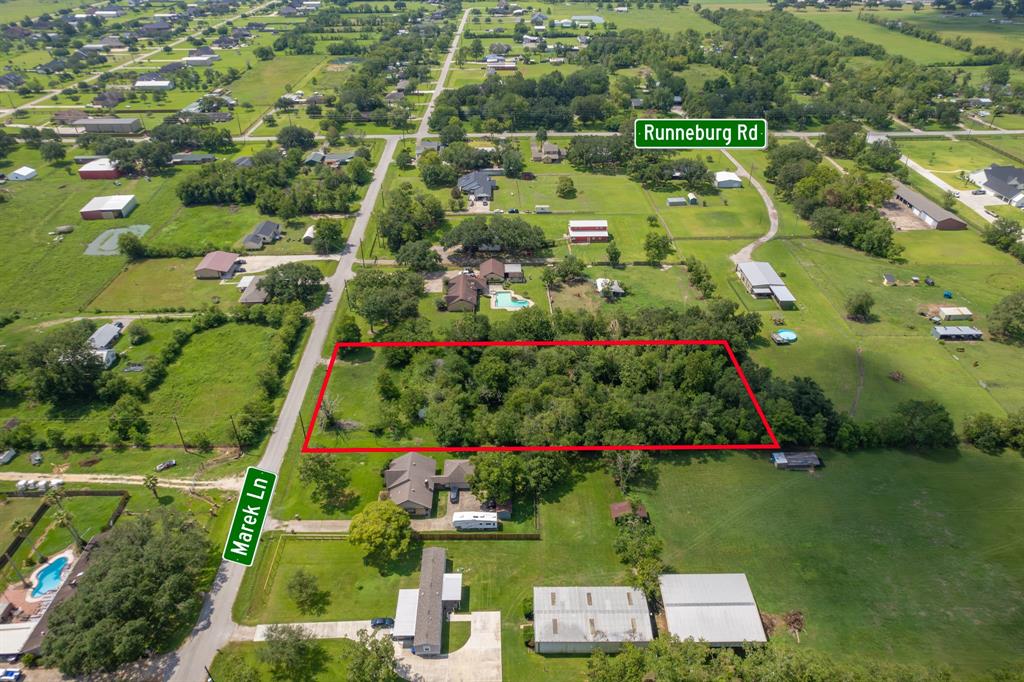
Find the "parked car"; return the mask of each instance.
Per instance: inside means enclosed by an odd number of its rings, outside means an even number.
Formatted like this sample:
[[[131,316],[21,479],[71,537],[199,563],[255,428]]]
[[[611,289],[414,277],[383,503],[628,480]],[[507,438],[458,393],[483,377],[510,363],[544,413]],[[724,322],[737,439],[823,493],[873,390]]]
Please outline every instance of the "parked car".
[[[986,190],[982,189],[976,189],[972,191],[972,195],[984,195],[986,194]]]
[[[161,472],[176,466],[176,460],[172,460],[174,459],[162,462],[156,466],[156,471]]]
[[[501,209],[496,209],[492,212],[495,214],[503,214],[505,210]]]
[[[510,208],[508,211],[509,214],[517,214],[520,212],[518,208]]]
[[[487,500],[481,505],[481,509],[485,511],[494,511],[497,506],[496,502],[493,500]]]
[[[0,669],[0,682],[17,682],[23,678],[21,670],[13,668]]]
[[[394,620],[391,618],[382,617],[380,618],[375,618],[370,621],[372,627],[376,629],[384,629],[393,628],[394,624]]]
[[[460,492],[458,488],[451,488],[449,494],[449,502],[452,504],[456,504],[459,500]]]

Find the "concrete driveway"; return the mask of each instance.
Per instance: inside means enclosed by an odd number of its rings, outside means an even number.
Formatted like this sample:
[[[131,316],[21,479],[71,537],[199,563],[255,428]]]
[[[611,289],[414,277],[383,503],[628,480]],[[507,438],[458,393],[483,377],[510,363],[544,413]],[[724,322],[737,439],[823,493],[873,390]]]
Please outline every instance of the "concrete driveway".
[[[404,679],[419,682],[501,682],[502,677],[500,612],[474,612],[470,614],[452,614],[451,621],[471,621],[471,635],[464,646],[446,656],[434,658],[421,658],[396,644],[397,672]]]
[[[374,631],[368,619],[359,621],[335,621],[300,623],[293,623],[289,625],[298,625],[310,632],[316,639],[337,639],[344,638],[358,640],[358,630],[365,629],[370,632]],[[256,625],[253,641],[265,641],[267,630],[272,625],[266,624]]]

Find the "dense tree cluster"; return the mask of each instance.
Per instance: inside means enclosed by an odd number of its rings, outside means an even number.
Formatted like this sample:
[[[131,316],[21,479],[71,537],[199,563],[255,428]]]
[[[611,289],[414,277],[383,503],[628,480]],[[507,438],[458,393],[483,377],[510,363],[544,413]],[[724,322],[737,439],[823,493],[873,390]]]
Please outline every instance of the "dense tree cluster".
[[[1019,410],[1003,418],[986,413],[979,413],[968,417],[963,426],[963,437],[964,441],[973,445],[985,453],[996,455],[1000,454],[1008,448],[1024,454],[1024,410]]]
[[[820,162],[820,154],[804,142],[781,144],[773,141],[768,150],[769,163],[765,170],[765,177],[776,185],[777,194],[793,204],[798,214],[810,222],[812,230],[817,237],[849,246],[875,256],[893,259],[902,254],[903,247],[895,241],[890,223],[876,208],[893,195],[893,187],[887,179],[872,179],[858,172],[844,174],[827,164]],[[844,149],[852,144],[835,142]]]
[[[359,271],[349,284],[347,290],[352,309],[364,317],[373,329],[374,325],[384,324],[393,325],[418,315],[418,302],[423,293],[423,278],[416,273],[407,271],[392,272],[376,269]]]
[[[1020,222],[1002,216],[982,229],[982,236],[985,242],[999,249],[1012,255],[1024,263],[1024,243],[1023,239],[1024,231]]]
[[[542,252],[548,247],[549,243],[541,228],[531,224],[521,217],[498,214],[487,216],[475,216],[465,219],[445,234],[442,240],[443,245],[448,248],[459,246],[464,253],[472,255],[485,249],[489,252],[499,252],[511,255],[533,255]]]
[[[1024,289],[1006,296],[996,303],[988,317],[989,327],[989,332],[994,339],[1008,343],[1024,344]]]
[[[165,513],[156,518],[143,516],[121,521],[94,551],[88,572],[80,578],[76,595],[56,606],[50,618],[43,646],[43,658],[66,675],[75,676],[111,670],[165,646],[170,637],[194,621],[201,601],[200,593],[211,549],[205,532],[191,520],[177,514]]]
[[[398,252],[404,244],[430,238],[446,224],[443,206],[435,196],[425,192],[417,192],[409,182],[404,182],[387,193],[385,202],[378,219],[378,231],[392,252]]]
[[[833,660],[814,650],[778,643],[747,647],[741,656],[730,648],[714,648],[705,643],[662,635],[643,648],[627,645],[622,653],[612,657],[600,650],[592,654],[588,663],[586,678],[589,682],[641,682],[648,679],[669,680],[729,680],[737,682],[760,682],[764,680],[799,680],[807,682],[943,682],[951,678],[945,669],[926,670],[899,665],[864,664]],[[990,679],[1014,680],[1014,673],[1007,671],[1005,677],[997,676]]]

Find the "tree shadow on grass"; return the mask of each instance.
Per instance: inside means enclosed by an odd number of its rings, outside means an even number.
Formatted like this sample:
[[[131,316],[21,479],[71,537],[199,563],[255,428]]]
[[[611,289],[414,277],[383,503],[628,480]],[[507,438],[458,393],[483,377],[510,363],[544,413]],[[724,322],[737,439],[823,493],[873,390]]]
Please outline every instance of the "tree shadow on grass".
[[[376,569],[381,577],[393,575],[410,576],[418,570],[420,563],[420,558],[424,545],[423,541],[415,537],[405,553],[396,559],[389,559],[370,556],[363,557],[363,565]]]

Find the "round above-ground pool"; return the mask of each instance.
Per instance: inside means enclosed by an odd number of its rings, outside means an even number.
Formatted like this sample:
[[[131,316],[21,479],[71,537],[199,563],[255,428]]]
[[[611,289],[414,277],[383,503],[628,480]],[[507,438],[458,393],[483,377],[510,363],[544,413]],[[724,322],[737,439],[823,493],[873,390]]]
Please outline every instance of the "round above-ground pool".
[[[780,338],[789,343],[795,342],[798,338],[796,332],[788,329],[780,329],[775,332]]]
[[[69,560],[67,556],[59,556],[46,565],[43,569],[38,572],[35,577],[36,583],[31,592],[31,597],[39,597],[55,590],[60,586],[62,573]]]

